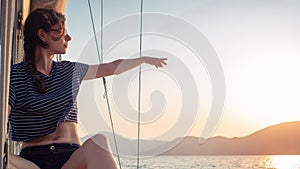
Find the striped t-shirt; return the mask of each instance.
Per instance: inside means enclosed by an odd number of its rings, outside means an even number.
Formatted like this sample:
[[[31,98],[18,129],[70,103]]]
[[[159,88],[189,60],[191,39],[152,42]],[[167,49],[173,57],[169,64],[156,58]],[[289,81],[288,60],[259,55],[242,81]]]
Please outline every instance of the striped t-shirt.
[[[35,138],[47,135],[55,131],[59,123],[64,121],[77,122],[77,114],[78,110],[77,105],[77,97],[80,84],[88,69],[88,65],[82,63],[66,61],[58,62],[53,61],[52,67],[49,77],[39,72],[38,71],[38,76],[42,77],[45,82],[45,93],[39,94],[35,87],[26,63],[24,62],[19,63],[12,66],[10,79],[9,100],[9,104],[11,107],[11,111],[9,117],[11,128],[12,140],[17,141],[28,141]]]

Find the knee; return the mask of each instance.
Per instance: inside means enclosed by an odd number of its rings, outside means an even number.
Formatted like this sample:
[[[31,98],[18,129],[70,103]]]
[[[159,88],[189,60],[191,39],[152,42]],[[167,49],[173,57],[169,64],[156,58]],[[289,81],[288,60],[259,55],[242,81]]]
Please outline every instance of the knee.
[[[106,136],[102,134],[97,134],[93,136],[89,139],[94,140],[98,140],[102,142],[108,142],[108,140]]]
[[[109,143],[107,137],[101,134],[97,134],[93,136],[86,141],[85,144],[89,144],[88,145],[93,147],[94,148],[99,147],[103,149],[108,150],[109,148]]]

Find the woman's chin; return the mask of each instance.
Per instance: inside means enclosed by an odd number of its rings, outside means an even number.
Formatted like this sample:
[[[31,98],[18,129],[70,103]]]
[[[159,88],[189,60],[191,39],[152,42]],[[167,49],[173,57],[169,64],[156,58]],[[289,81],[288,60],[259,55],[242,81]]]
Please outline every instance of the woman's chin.
[[[56,51],[52,54],[59,54],[57,55],[62,54],[66,54],[67,50],[68,49],[61,49]]]

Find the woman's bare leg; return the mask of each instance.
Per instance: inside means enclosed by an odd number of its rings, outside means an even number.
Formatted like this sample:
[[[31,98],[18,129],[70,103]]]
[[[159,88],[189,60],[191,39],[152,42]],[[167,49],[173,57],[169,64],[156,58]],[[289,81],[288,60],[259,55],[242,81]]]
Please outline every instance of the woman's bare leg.
[[[39,167],[35,164],[34,163],[23,158],[19,156],[12,154],[10,154],[9,157],[9,169],[39,169]]]
[[[92,137],[85,142],[79,149],[74,152],[70,158],[65,164],[62,168],[63,169],[117,169],[118,167],[115,161],[113,156],[109,145],[107,140],[105,136],[99,134]]]

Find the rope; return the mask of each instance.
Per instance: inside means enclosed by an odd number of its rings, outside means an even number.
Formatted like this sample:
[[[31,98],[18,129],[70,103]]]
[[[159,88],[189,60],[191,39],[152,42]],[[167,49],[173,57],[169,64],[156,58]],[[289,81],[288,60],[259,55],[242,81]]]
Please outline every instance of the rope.
[[[101,53],[98,46],[98,40],[96,35],[96,31],[93,17],[93,13],[91,7],[90,0],[88,0],[89,10],[90,14],[90,18],[92,23],[93,32],[96,45],[97,55],[100,62],[101,63],[103,63],[103,57],[102,53],[103,54],[101,50]],[[101,15],[101,44],[102,42],[102,25],[103,27],[102,23],[103,15]],[[102,7],[103,3],[103,0],[101,0],[101,14],[103,14],[103,5]]]
[[[103,63],[103,0],[101,0],[101,46],[101,50],[99,50],[98,39],[97,41],[95,26],[92,11],[91,7],[90,0],[88,0],[89,9],[90,13],[93,30],[96,45],[97,53],[100,63]],[[114,126],[112,118],[111,108],[110,107],[107,89],[106,79],[103,76],[102,80],[103,79],[104,92],[104,96],[106,99],[107,106],[110,119],[111,126],[114,140],[114,142],[116,150],[117,157],[120,169],[122,169],[119,152],[118,149],[115,132]]]
[[[141,78],[142,80],[141,64],[139,67],[139,71],[138,92],[138,135],[137,152],[137,169],[139,169],[140,153],[140,135],[141,125],[140,121],[141,117],[141,89],[142,85]],[[143,0],[141,0],[140,7],[140,26],[139,43],[139,56],[141,59],[142,55],[142,37],[143,15]]]

